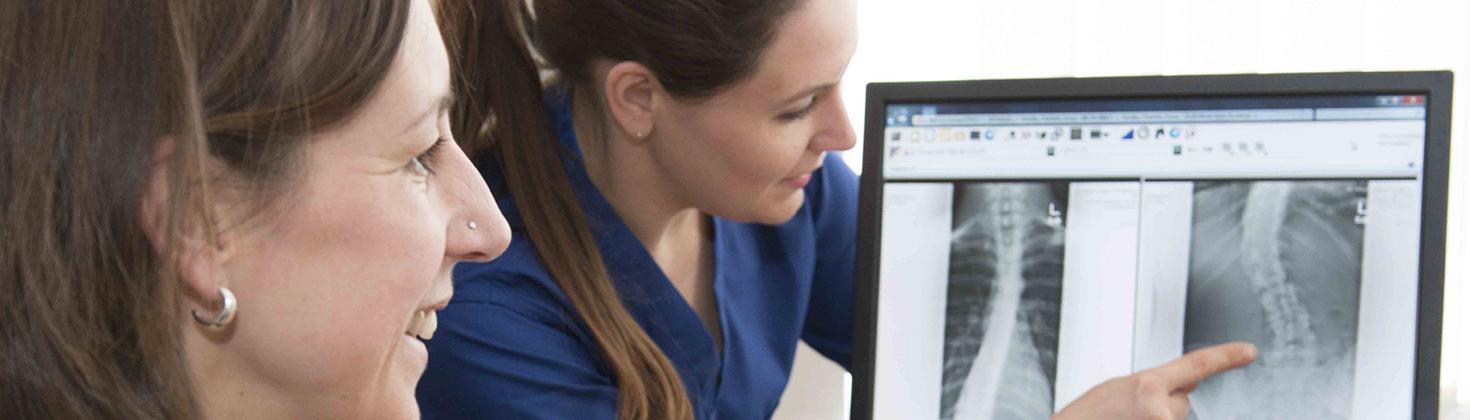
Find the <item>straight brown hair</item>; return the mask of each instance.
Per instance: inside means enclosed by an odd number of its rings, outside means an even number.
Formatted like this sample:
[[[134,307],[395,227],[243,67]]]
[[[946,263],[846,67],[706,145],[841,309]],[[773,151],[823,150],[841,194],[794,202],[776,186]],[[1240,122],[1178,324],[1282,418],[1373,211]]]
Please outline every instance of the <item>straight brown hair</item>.
[[[616,381],[619,393],[619,419],[692,419],[693,412],[678,370],[627,310],[620,299],[562,163],[571,155],[559,146],[543,103],[541,70],[553,70],[569,96],[600,92],[592,67],[595,59],[638,61],[651,69],[668,92],[690,99],[707,98],[753,74],[782,17],[795,8],[799,0],[533,0],[534,9],[523,0],[452,0],[445,2],[444,28],[456,74],[455,136],[463,140],[469,153],[498,160],[511,195],[515,197],[530,239],[544,266],[566,295],[595,340]]]
[[[185,297],[170,256],[182,235],[212,240],[216,228],[227,224],[211,214],[211,190],[230,188],[262,209],[286,192],[306,137],[345,120],[377,90],[395,59],[407,22],[409,2],[392,0],[338,2],[249,0],[83,1],[16,0],[0,2],[0,240],[0,419],[122,418],[133,419],[192,419],[201,414],[188,376],[177,312]],[[157,164],[168,184],[160,250],[144,231],[143,198]]]

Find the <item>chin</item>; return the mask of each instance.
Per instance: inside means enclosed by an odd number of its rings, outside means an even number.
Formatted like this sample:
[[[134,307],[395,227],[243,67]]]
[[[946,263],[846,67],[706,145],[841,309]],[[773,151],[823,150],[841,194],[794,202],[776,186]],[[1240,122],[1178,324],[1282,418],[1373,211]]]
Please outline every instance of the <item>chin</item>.
[[[396,348],[392,351],[390,363],[377,383],[377,390],[369,403],[373,407],[368,417],[390,419],[419,419],[420,414],[415,392],[417,384],[423,374],[426,367],[427,351],[423,344],[416,339],[400,334]]]
[[[421,418],[421,414],[419,410],[418,404],[415,398],[407,398],[403,407],[398,413],[400,415],[395,418],[406,419],[412,419],[416,420]]]
[[[368,410],[366,418],[397,419],[419,419],[421,416],[416,398],[413,393],[413,389],[411,387],[405,395],[399,392],[393,392],[394,395],[383,396],[379,403],[378,408]]]
[[[758,201],[759,207],[752,209],[754,215],[749,222],[768,225],[779,225],[790,221],[800,209],[804,203],[804,191],[798,189],[795,193],[779,199]]]

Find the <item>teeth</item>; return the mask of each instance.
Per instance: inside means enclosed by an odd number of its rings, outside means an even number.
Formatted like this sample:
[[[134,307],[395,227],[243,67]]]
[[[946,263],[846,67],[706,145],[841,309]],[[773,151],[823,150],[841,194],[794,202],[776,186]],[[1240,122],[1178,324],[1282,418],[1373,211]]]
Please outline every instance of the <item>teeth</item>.
[[[421,325],[418,335],[422,340],[431,340],[437,329],[437,316],[436,312],[431,310],[432,311],[428,311],[424,321]]]
[[[405,334],[411,336],[415,336],[419,325],[422,321],[423,317],[422,311],[415,311],[406,329]]]
[[[435,311],[431,310],[416,311],[407,329],[406,334],[417,337],[423,340],[431,340],[437,328],[437,316]]]

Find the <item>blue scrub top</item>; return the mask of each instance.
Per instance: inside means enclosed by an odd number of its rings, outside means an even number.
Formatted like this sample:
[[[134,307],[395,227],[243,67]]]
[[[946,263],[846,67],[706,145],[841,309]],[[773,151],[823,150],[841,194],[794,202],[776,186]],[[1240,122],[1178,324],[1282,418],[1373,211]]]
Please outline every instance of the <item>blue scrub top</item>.
[[[790,222],[774,226],[743,223],[714,218],[714,289],[724,340],[720,351],[702,322],[590,180],[581,162],[568,102],[563,95],[548,95],[548,105],[562,146],[567,149],[566,169],[624,305],[679,371],[698,419],[768,419],[773,413],[790,375],[798,340],[803,340],[827,357],[850,369],[853,326],[853,285],[858,185],[856,175],[836,156],[830,153],[805,190],[806,201]],[[617,419],[617,387],[596,343],[569,301],[539,260],[494,158],[477,161],[515,235],[506,253],[490,263],[461,263],[455,269],[455,294],[449,306],[439,313],[439,329],[428,345],[430,360],[416,394],[425,418],[565,419]]]

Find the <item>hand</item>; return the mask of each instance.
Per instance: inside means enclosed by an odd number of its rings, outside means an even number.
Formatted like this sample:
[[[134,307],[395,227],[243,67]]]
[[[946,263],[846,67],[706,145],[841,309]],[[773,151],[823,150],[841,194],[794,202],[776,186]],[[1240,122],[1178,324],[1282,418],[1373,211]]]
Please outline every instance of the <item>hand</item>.
[[[1111,379],[1089,390],[1054,416],[1052,420],[1089,419],[1116,419],[1181,420],[1186,418],[1190,408],[1188,394],[1194,390],[1200,382],[1214,375],[1250,364],[1256,359],[1258,353],[1255,347],[1249,343],[1237,342],[1199,349],[1161,366],[1124,377]]]

